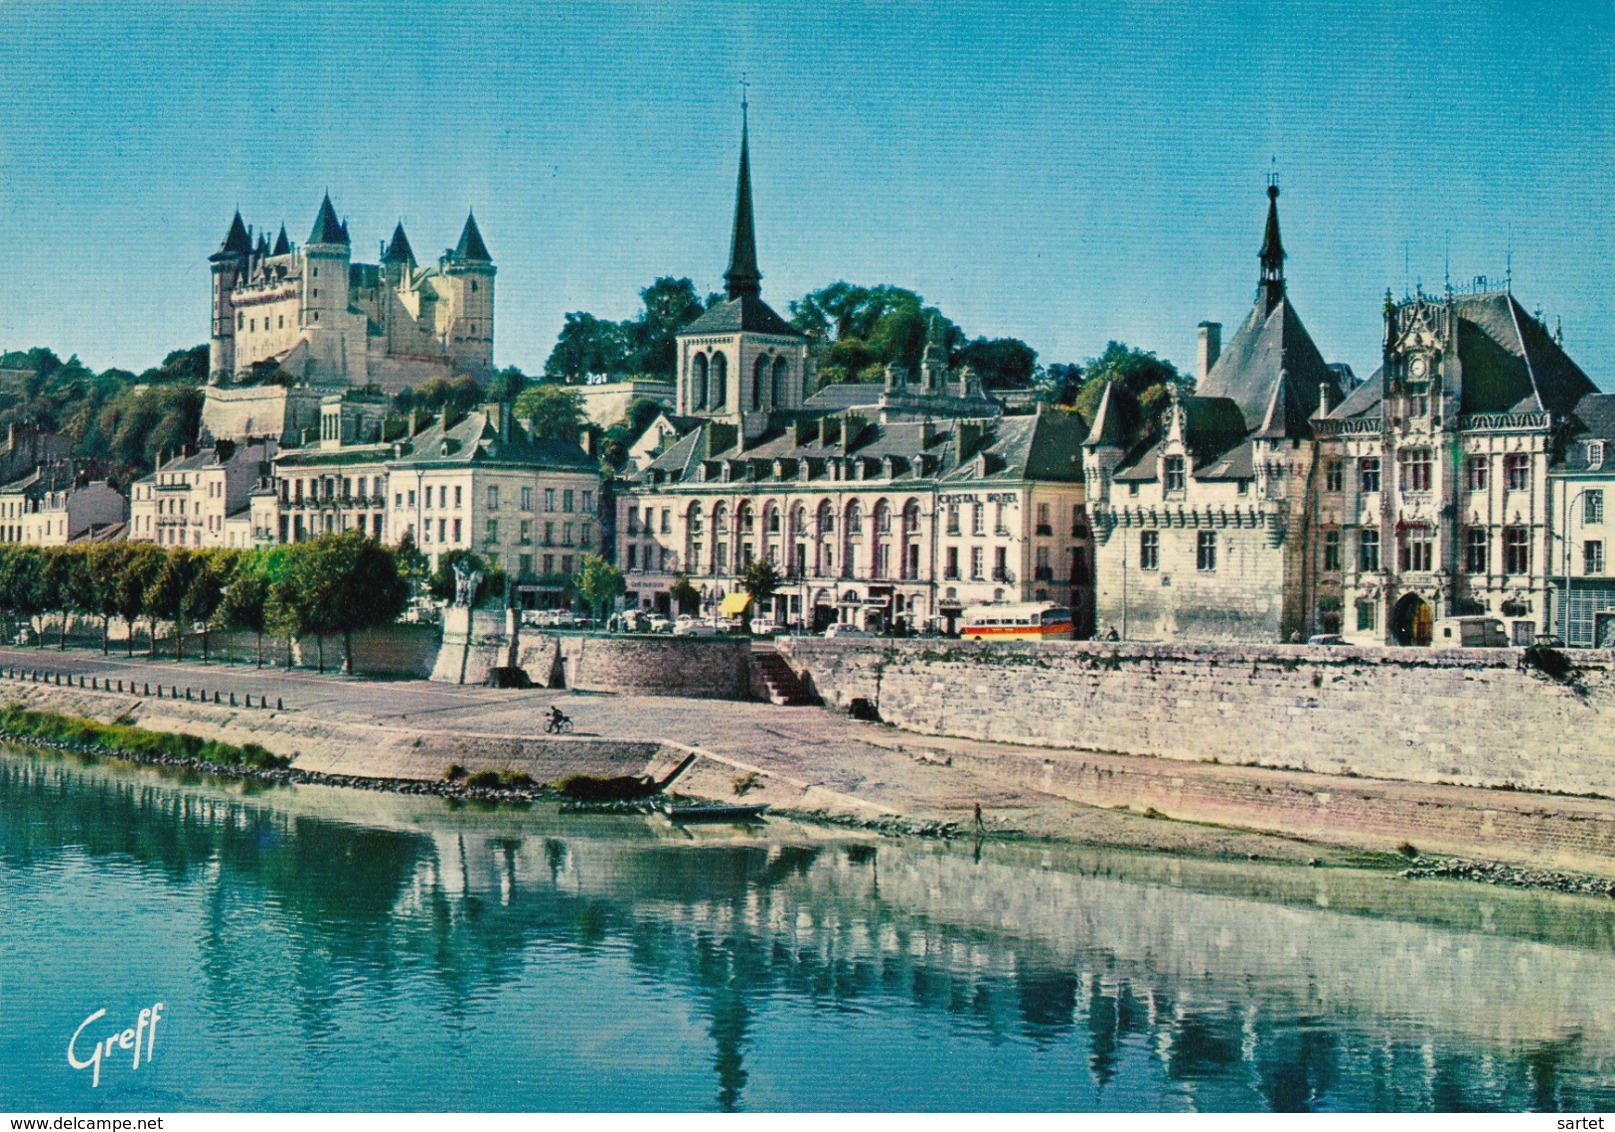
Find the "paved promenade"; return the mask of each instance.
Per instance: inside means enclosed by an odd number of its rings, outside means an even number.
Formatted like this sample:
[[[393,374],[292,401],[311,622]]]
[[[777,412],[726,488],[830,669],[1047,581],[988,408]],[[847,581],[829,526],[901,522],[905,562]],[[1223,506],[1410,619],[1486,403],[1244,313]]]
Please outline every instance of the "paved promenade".
[[[982,805],[989,830],[1012,829],[1099,844],[1161,848],[1221,856],[1347,860],[1352,852],[1324,848],[1327,841],[1387,850],[1406,840],[1428,850],[1458,852],[1615,874],[1615,851],[1587,838],[1590,829],[1615,846],[1615,803],[1604,800],[1383,781],[918,735],[813,707],[370,680],[234,665],[122,657],[47,648],[0,648],[0,703],[13,687],[32,696],[48,693],[29,682],[3,678],[7,670],[61,672],[134,688],[146,711],[186,712],[185,727],[216,716],[232,736],[259,731],[269,749],[311,751],[310,736],[326,730],[340,753],[302,757],[298,765],[376,776],[438,775],[446,760],[423,754],[401,771],[397,747],[455,743],[475,751],[477,740],[542,739],[542,716],[555,704],[577,721],[570,743],[639,741],[698,751],[706,756],[680,788],[731,798],[735,780],[755,771],[757,783],[745,796],[781,807],[820,808],[868,817],[885,813],[972,825],[975,805]],[[220,691],[225,708],[172,702],[174,686],[201,699]],[[283,702],[286,710],[227,708],[232,692],[240,703]],[[390,751],[345,737],[381,734],[394,742]],[[1560,826],[1583,839],[1568,849],[1553,840]]]

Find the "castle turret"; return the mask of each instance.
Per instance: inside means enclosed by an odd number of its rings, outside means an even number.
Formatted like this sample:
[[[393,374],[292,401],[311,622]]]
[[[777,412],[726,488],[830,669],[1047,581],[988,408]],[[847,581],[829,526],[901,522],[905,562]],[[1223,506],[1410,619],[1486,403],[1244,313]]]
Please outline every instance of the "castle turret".
[[[312,376],[325,380],[340,379],[345,381],[349,376],[347,331],[351,250],[346,226],[338,220],[328,193],[324,197],[307,243],[303,249],[304,271],[301,317],[312,361]]]
[[[440,326],[443,345],[456,371],[484,378],[493,370],[494,284],[497,270],[472,212],[468,211],[457,246],[441,257],[440,264],[451,306]],[[401,224],[394,238],[402,236]]]
[[[1259,256],[1261,267],[1260,289],[1266,313],[1270,313],[1285,298],[1285,284],[1283,266],[1286,255],[1282,247],[1276,203],[1279,193],[1276,176],[1270,179],[1267,189],[1269,204],[1263,243]]]
[[[215,384],[228,381],[235,368],[235,341],[236,315],[231,297],[236,287],[245,278],[252,249],[251,238],[238,209],[218,252],[209,257],[212,280],[212,313],[209,349],[209,381]]]

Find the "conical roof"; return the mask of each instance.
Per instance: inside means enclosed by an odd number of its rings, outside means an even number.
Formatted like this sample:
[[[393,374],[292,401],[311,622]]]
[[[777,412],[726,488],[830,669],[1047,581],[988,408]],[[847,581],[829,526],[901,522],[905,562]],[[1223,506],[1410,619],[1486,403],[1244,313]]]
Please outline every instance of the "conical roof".
[[[1271,312],[1285,296],[1283,265],[1286,256],[1282,246],[1276,202],[1279,195],[1279,188],[1276,182],[1270,182],[1267,188],[1269,204],[1262,247],[1259,253],[1261,268],[1261,283],[1267,311]]]
[[[1126,408],[1122,403],[1124,395],[1114,381],[1107,382],[1091,428],[1084,443],[1089,447],[1100,447],[1127,448],[1129,430],[1123,418],[1126,414]]]
[[[747,295],[759,296],[761,277],[757,258],[749,166],[749,144],[747,127],[743,125],[742,144],[737,182],[736,201],[729,266],[724,275],[727,292],[731,300]]]
[[[488,263],[492,262],[491,256],[481,235],[472,212],[468,210],[468,214],[458,243],[454,252],[454,257],[461,260]]]
[[[406,264],[410,266],[415,266],[417,262],[400,220],[396,226],[390,242],[382,258],[382,262],[388,264]]]
[[[251,240],[239,210],[237,210],[226,236],[219,249],[217,256],[222,257],[251,254],[252,248]]]
[[[337,219],[328,191],[324,197],[308,241],[311,244],[348,244],[349,240],[345,226]]]
[[[278,256],[289,254],[291,249],[289,240],[283,222],[280,227],[278,236],[275,242],[272,253],[273,255]]]

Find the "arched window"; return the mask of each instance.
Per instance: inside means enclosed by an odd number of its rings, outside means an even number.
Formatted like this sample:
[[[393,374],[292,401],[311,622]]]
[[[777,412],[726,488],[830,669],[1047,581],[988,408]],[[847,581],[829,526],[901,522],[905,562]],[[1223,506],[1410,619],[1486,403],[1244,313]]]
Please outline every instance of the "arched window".
[[[775,359],[772,369],[772,407],[776,409],[788,403],[789,398],[787,388],[789,373],[789,367],[785,358],[781,356]]]
[[[711,358],[709,407],[719,410],[727,409],[727,371],[728,365],[726,355],[716,351]]]
[[[846,511],[845,532],[850,537],[863,534],[862,507],[860,500],[854,499],[847,502]]]
[[[781,533],[781,516],[779,506],[771,501],[764,507],[764,530],[766,534],[776,535]]]
[[[807,534],[806,507],[800,501],[791,508],[790,531],[793,536],[803,536]]]
[[[692,502],[689,506],[687,514],[687,522],[689,531],[693,534],[703,534],[703,509],[700,502]]]
[[[831,502],[827,499],[820,502],[818,512],[817,530],[822,535],[834,533],[834,510]]]
[[[691,412],[706,408],[708,392],[708,374],[709,368],[707,356],[703,353],[697,353],[692,359],[690,365],[690,408]]]
[[[891,511],[889,503],[884,499],[879,499],[873,509],[874,530],[877,535],[886,535],[891,533]]]
[[[917,535],[920,521],[920,506],[918,500],[911,499],[904,505],[902,524],[904,536],[911,536]]]
[[[748,501],[742,501],[737,508],[738,526],[741,534],[750,534],[754,533],[755,516],[752,504]]]
[[[751,389],[751,407],[754,411],[761,410],[763,406],[763,392],[769,369],[769,359],[765,356],[761,356],[756,359],[752,376]]]

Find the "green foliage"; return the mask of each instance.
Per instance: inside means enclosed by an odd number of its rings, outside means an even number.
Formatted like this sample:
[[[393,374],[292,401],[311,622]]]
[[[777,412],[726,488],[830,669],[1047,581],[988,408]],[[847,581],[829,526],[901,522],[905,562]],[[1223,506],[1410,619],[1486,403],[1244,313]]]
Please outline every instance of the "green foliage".
[[[687,576],[679,575],[669,591],[669,595],[677,612],[681,614],[695,615],[699,612],[701,597],[699,590],[692,584]]]
[[[255,742],[238,745],[181,733],[158,732],[116,723],[108,724],[88,719],[49,712],[27,710],[13,704],[0,712],[0,734],[20,740],[64,745],[146,760],[179,760],[245,768],[278,769],[290,765],[291,760],[274,754]]]
[[[1031,385],[1036,365],[1036,352],[1024,342],[1011,338],[990,339],[976,338],[957,353],[956,360],[957,365],[971,367],[987,389],[1012,388],[1025,388]]]
[[[752,602],[747,608],[745,618],[748,626],[759,605],[773,597],[777,591],[782,580],[782,576],[773,562],[765,557],[754,559],[747,565],[741,576],[741,588],[752,597]]]
[[[585,424],[581,395],[575,390],[554,381],[527,388],[518,398],[514,407],[514,414],[518,420],[530,419],[533,423],[533,433],[537,437],[573,443],[578,441]]]
[[[590,553],[583,556],[580,569],[574,580],[574,588],[589,608],[602,618],[618,596],[626,591],[626,584],[622,572],[598,555]]]
[[[580,382],[594,373],[615,376],[638,374],[670,380],[676,373],[676,333],[705,310],[692,281],[687,278],[660,277],[640,292],[642,309],[634,319],[615,322],[584,312],[568,312],[554,348],[545,364],[545,375],[554,380]]]
[[[604,431],[601,444],[601,459],[611,470],[621,470],[626,462],[629,449],[649,425],[663,410],[663,406],[655,401],[641,397],[632,401],[623,419]]]
[[[1139,409],[1137,416],[1124,421],[1131,444],[1139,443],[1160,429],[1173,385],[1182,393],[1193,393],[1194,378],[1183,375],[1169,362],[1150,352],[1130,347],[1118,341],[1110,341],[1102,355],[1090,360],[1086,367],[1086,376],[1075,402],[1076,411],[1091,424],[1095,418],[1106,384],[1114,382],[1137,402]]]
[[[414,409],[430,414],[446,411],[460,419],[472,408],[487,399],[482,387],[474,378],[462,375],[451,379],[433,378],[414,389],[406,387],[393,397],[393,411],[406,416]]]
[[[826,383],[881,380],[886,365],[896,363],[912,374],[920,363],[929,333],[935,332],[942,345],[952,351],[962,343],[964,336],[958,327],[913,291],[888,285],[865,287],[842,282],[814,291],[789,305],[793,324],[809,336],[820,352],[820,381]]]

